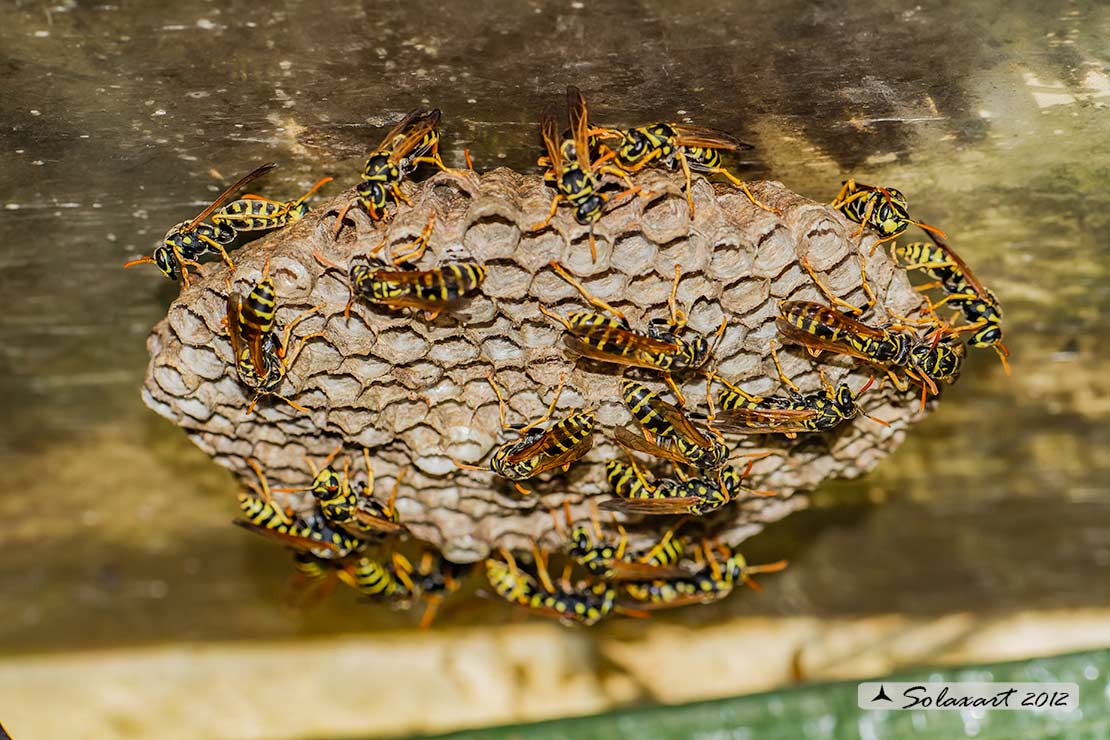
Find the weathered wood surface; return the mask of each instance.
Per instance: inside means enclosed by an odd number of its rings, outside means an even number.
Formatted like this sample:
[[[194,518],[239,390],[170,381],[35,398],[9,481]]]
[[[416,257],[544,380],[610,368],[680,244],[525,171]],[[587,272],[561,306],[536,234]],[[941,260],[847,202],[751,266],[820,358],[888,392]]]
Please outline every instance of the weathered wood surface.
[[[0,316],[0,389],[6,404],[0,446],[5,472],[0,570],[0,644],[10,650],[366,628],[371,616],[342,601],[307,620],[275,610],[285,568],[268,547],[227,526],[234,483],[172,427],[146,411],[137,395],[147,358],[144,338],[177,294],[160,276],[118,269],[123,260],[148,251],[169,225],[195,214],[229,176],[270,158],[283,162],[271,192],[292,197],[327,173],[349,187],[379,126],[424,102],[444,109],[444,156],[456,167],[468,145],[480,170],[499,163],[524,171],[537,155],[536,118],[570,81],[584,88],[597,119],[615,123],[687,119],[733,132],[758,146],[739,172],[750,179],[772,178],[815,200],[829,200],[845,175],[895,185],[908,194],[914,215],[941,226],[1004,303],[1015,375],[1007,380],[991,354],[972,356],[961,382],[904,446],[863,482],[817,494],[812,508],[750,542],[752,557],[790,557],[793,565],[757,599],[735,599],[718,608],[819,613],[1012,609],[1106,603],[1108,439],[1110,352],[1106,341],[1109,219],[1105,47],[1110,11],[1104,4],[924,3],[819,7],[800,2],[622,3],[491,3],[477,14],[464,4],[365,5],[228,7],[197,2],[161,6],[15,4],[0,31],[5,101],[0,132],[7,158],[0,174],[3,312]]]

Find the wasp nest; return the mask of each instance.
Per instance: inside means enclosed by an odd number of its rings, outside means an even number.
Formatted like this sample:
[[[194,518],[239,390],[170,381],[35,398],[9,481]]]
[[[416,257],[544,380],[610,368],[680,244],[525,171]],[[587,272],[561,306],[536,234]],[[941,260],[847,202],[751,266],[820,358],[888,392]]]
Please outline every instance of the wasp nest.
[[[589,516],[588,499],[609,496],[603,461],[624,454],[611,441],[612,427],[634,425],[619,396],[620,367],[574,358],[562,344],[563,328],[539,312],[540,304],[564,314],[586,304],[548,265],[558,259],[597,296],[623,310],[634,327],[666,315],[675,264],[682,266],[677,303],[688,312],[691,329],[711,336],[726,316],[727,328],[713,358],[721,375],[755,394],[783,393],[771,356],[778,302],[786,298],[824,300],[798,261],[804,255],[838,297],[861,304],[861,259],[878,300],[873,320],[913,313],[923,301],[882,249],[868,256],[873,237],[850,239],[855,226],[827,207],[766,181],[751,186],[756,197],[782,211],[780,216],[757,208],[739,191],[698,178],[692,185],[697,214],[691,221],[678,174],[649,170],[637,179],[648,195],[619,202],[596,224],[598,260],[591,261],[586,228],[575,223],[567,207],[540,233],[527,230],[545,217],[553,194],[538,177],[499,169],[463,179],[444,172],[422,183],[402,185],[414,206],[402,206],[390,223],[374,223],[354,207],[337,239],[334,216],[352,194],[324,203],[299,222],[234,252],[238,290],[258,280],[266,260],[277,287],[280,322],[316,305],[323,307],[297,327],[296,335],[323,333],[309,340],[278,391],[309,410],[305,414],[270,396],[246,413],[254,394],[238,381],[225,328],[227,271],[222,262],[205,265],[147,341],[152,357],[142,397],[152,409],[181,426],[197,445],[244,480],[254,480],[245,458],[259,460],[273,486],[305,487],[313,476],[305,459],[318,463],[341,443],[355,470],[361,469],[361,448],[367,448],[379,479],[378,497],[404,467],[397,509],[410,532],[458,562],[475,562],[499,546],[526,550],[533,538],[551,549],[563,544],[549,512],[568,502],[576,520]],[[780,495],[742,499],[707,518],[712,531],[732,545],[805,504],[795,493],[831,477],[855,477],[869,470],[900,443],[910,422],[920,417],[916,395],[885,385],[860,399],[867,411],[889,422],[889,428],[861,416],[830,432],[790,440],[775,434],[732,438],[740,452],[771,451],[755,463],[750,484]],[[420,266],[425,269],[448,259],[475,260],[489,269],[481,294],[456,311],[430,320],[420,313],[356,303],[344,317],[349,294],[345,274],[325,270],[313,252],[341,266],[381,243],[400,246],[417,238],[431,211],[436,212],[435,230]],[[595,447],[566,473],[525,482],[532,495],[523,495],[484,467],[492,450],[506,439],[499,423],[497,397],[486,378],[492,372],[506,396],[510,423],[525,423],[542,415],[564,373],[567,381],[556,409],[597,408]],[[858,390],[872,371],[847,358],[824,355],[819,365],[798,347],[779,352],[786,374],[806,393],[820,388],[819,366],[834,385],[844,379]],[[690,407],[705,407],[705,378],[696,373],[678,377]],[[310,493],[275,493],[281,503],[301,512],[312,508]],[[665,391],[660,375],[631,368],[624,373]],[[482,471],[461,470],[453,460],[482,464]]]

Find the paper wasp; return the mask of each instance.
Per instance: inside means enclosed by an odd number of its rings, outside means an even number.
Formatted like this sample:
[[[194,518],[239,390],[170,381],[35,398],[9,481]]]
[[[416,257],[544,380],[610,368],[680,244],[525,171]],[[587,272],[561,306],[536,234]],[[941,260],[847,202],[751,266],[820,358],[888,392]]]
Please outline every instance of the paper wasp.
[[[331,527],[319,517],[291,519],[287,513],[273,501],[272,495],[261,467],[253,459],[246,459],[258,477],[260,484],[247,484],[254,494],[240,493],[238,501],[245,518],[236,519],[233,523],[261,535],[278,541],[293,549],[306,552],[321,558],[329,559],[345,557],[363,545],[360,540],[340,530]]]
[[[519,438],[503,444],[495,450],[490,462],[490,469],[499,476],[515,482],[516,489],[525,495],[531,492],[518,482],[558,468],[568,470],[570,465],[588,452],[593,444],[594,409],[575,412],[544,429],[539,427],[550,420],[565,382],[565,376],[561,380],[547,411],[541,418],[521,427],[507,425],[505,415],[506,402],[491,372],[487,378],[498,399],[501,429],[517,431]],[[481,471],[481,467],[455,461],[460,468]]]
[[[649,482],[630,455],[628,466],[612,459],[606,463],[607,479],[618,497],[601,502],[598,507],[603,510],[646,515],[675,515],[684,514],[703,516],[721,508],[744,492],[752,494],[774,496],[774,492],[748,489],[743,484],[744,479],[750,472],[756,460],[750,460],[743,473],[731,465],[717,472],[715,478],[701,477],[687,477],[680,474],[677,479],[663,479]],[[755,457],[765,457],[767,453],[758,453]]]
[[[424,311],[431,321],[442,311],[451,311],[476,291],[484,281],[487,271],[484,266],[471,262],[448,262],[430,270],[419,270],[414,265],[424,254],[434,226],[435,215],[433,211],[421,234],[405,253],[391,255],[391,264],[370,256],[351,264],[347,272],[350,298],[344,312],[345,316],[349,316],[350,307],[357,298],[375,304],[397,309],[409,308]],[[345,271],[315,251],[314,257],[329,270]],[[384,240],[375,250],[384,245]]]
[[[938,382],[952,383],[959,372],[964,354],[963,344],[944,337],[945,329],[934,330],[931,338],[922,339],[907,330],[903,322],[897,321],[878,327],[861,322],[855,316],[863,315],[873,306],[875,299],[868,286],[865,270],[861,267],[863,286],[868,298],[864,307],[856,307],[838,298],[821,282],[806,259],[802,257],[801,264],[810,274],[817,286],[829,301],[847,307],[849,314],[811,301],[782,301],[779,305],[780,314],[776,322],[780,334],[787,340],[805,347],[814,357],[824,350],[859,358],[883,370],[899,390],[906,390],[909,384],[896,370],[922,384],[922,408],[928,394],[938,394]]]
[[[853,178],[843,182],[841,189],[830,205],[854,222],[860,224],[859,228],[851,237],[861,236],[864,227],[870,227],[878,233],[881,238],[872,246],[871,253],[881,243],[894,239],[908,228],[912,224],[945,239],[945,234],[940,230],[926,224],[910,219],[908,212],[908,205],[905,196],[897,189],[880,187],[858,183]]]
[[[585,311],[571,313],[565,318],[540,305],[539,310],[565,327],[564,343],[576,353],[599,361],[660,371],[682,406],[686,401],[672,377],[673,372],[698,369],[703,366],[722,337],[727,324],[727,318],[723,319],[712,347],[706,337],[698,336],[688,340],[681,336],[686,327],[686,314],[677,308],[676,298],[681,266],[676,265],[674,282],[669,299],[670,319],[652,319],[646,333],[633,329],[621,311],[592,295],[557,262],[553,261],[549,265],[580,293],[589,304],[605,312],[601,314]]]
[[[399,187],[399,183],[415,171],[421,163],[433,164],[442,171],[461,174],[446,167],[441,158],[438,150],[440,138],[437,127],[442,113],[437,109],[429,110],[421,108],[410,111],[389,131],[375,150],[370,153],[364,167],[360,183],[356,186],[356,199],[346,204],[337,216],[335,232],[337,237],[347,213],[356,203],[362,205],[372,220],[377,221],[382,219],[390,202],[412,204]]]
[[[658,515],[670,515],[687,514],[697,516],[704,516],[727,505],[742,489],[742,474],[731,466],[720,472],[720,482],[706,478],[667,479],[651,484],[638,474],[642,496],[635,498],[617,498],[604,501],[599,504],[601,509],[629,514]]]
[[[606,541],[602,534],[595,504],[591,501],[591,527],[584,525],[573,526],[568,505],[564,500],[564,512],[568,533],[569,555],[592,574],[601,578],[614,581],[659,579],[684,575],[685,571],[675,565],[681,558],[685,548],[685,539],[675,536],[676,529],[684,522],[680,521],[666,531],[658,543],[645,552],[635,553],[627,551],[627,536],[622,526],[616,525],[620,536],[617,544],[613,545]],[[552,512],[556,527],[560,528],[558,517]]]
[[[724,431],[753,434],[760,433],[782,434],[793,439],[799,433],[828,431],[860,414],[885,426],[883,421],[862,412],[856,401],[874,383],[874,376],[856,393],[844,382],[834,389],[821,371],[823,390],[804,395],[784,372],[777,356],[777,348],[772,344],[771,353],[779,378],[789,391],[786,397],[762,397],[752,395],[719,377],[713,376],[727,387],[718,392],[717,401],[721,410],[715,417],[715,423]]]
[[[692,466],[703,472],[712,472],[721,468],[728,460],[730,450],[724,438],[709,425],[704,433],[677,407],[665,401],[641,383],[631,380],[624,380],[621,386],[622,398],[630,413],[645,432],[645,436],[637,435],[622,427],[617,427],[614,432],[616,438],[622,445],[657,457]]]
[[[748,565],[743,556],[721,547],[724,563],[718,563],[707,543],[702,548],[706,562],[698,571],[679,577],[667,580],[659,580],[646,584],[626,584],[625,590],[639,609],[656,610],[717,601],[730,594],[738,582],[758,590],[758,584],[750,577],[755,574],[777,572],[787,568],[788,562],[783,560],[761,565]]]
[[[224,206],[212,214],[211,221],[218,226],[229,227],[237,232],[264,231],[283,227],[291,223],[301,220],[310,211],[305,200],[325,184],[332,181],[332,177],[325,177],[314,184],[310,190],[296,200],[283,202],[276,201],[253,194],[248,194]]]
[[[237,230],[228,224],[208,224],[203,222],[219,208],[230,196],[250,182],[272,171],[278,164],[270,162],[259,166],[227,188],[208,206],[192,220],[175,225],[164,236],[160,245],[154,249],[151,256],[145,256],[125,263],[124,268],[146,263],[153,263],[169,279],[176,280],[180,274],[184,287],[189,286],[188,265],[199,268],[199,260],[206,255],[219,254],[229,268],[234,269],[234,265],[225,249],[236,239]]]
[[[641,612],[616,607],[617,589],[604,581],[571,583],[567,572],[557,585],[551,579],[543,553],[533,543],[533,551],[537,573],[535,578],[520,569],[510,552],[501,549],[502,560],[486,559],[487,577],[496,594],[512,603],[539,614],[557,619],[564,624],[594,625],[615,611],[634,616],[645,616]]]
[[[343,472],[336,472],[330,464],[343,446],[339,445],[324,461],[324,467],[317,472],[314,465],[308,461],[314,476],[312,483],[307,489],[274,489],[281,491],[310,491],[325,521],[363,540],[374,540],[403,531],[395,505],[400,483],[407,469],[402,469],[397,476],[388,502],[382,503],[373,497],[375,475],[368,451],[363,447],[363,455],[367,476],[366,483],[355,483],[351,480],[348,461],[344,461]]]
[[[708,128],[676,123],[656,123],[624,130],[607,130],[601,138],[619,138],[619,144],[609,150],[613,153],[615,165],[626,172],[635,173],[653,163],[659,163],[671,169],[681,167],[685,180],[685,191],[691,219],[695,212],[691,189],[691,170],[711,176],[720,173],[746,195],[752,204],[765,211],[780,213],[779,209],[768,206],[755,198],[745,183],[722,166],[721,151],[737,151],[754,149],[753,145],[742,142],[727,133]]]
[[[276,302],[276,291],[268,273],[268,262],[261,279],[245,297],[229,288],[226,323],[238,377],[248,387],[255,391],[255,395],[248,407],[247,414],[251,413],[258,400],[264,395],[274,395],[301,412],[308,412],[305,408],[276,392],[308,340],[323,335],[319,332],[302,337],[294,351],[288,355],[289,344],[293,327],[322,307],[316,306],[298,315],[285,326],[283,336],[279,336],[279,328],[275,320]]]
[[[551,169],[544,179],[553,184],[556,190],[547,218],[529,229],[531,233],[546,228],[556,214],[559,203],[565,201],[574,209],[575,218],[578,223],[589,227],[589,244],[593,262],[597,260],[594,226],[600,219],[608,202],[640,191],[633,186],[623,171],[604,165],[609,155],[594,160],[590,145],[591,133],[585,99],[576,86],[567,86],[567,101],[571,130],[571,139],[561,139],[558,133],[557,117],[553,107],[548,107],[541,116],[541,134],[547,154],[545,162]],[[613,196],[601,192],[602,186],[599,175],[612,174],[624,180],[629,188]]]
[[[959,310],[969,324],[950,330],[954,333],[972,332],[968,344],[973,347],[992,347],[998,355],[1005,371],[1009,375],[1008,350],[1002,342],[1002,307],[994,294],[983,286],[968,266],[950,246],[930,233],[933,244],[919,242],[892,246],[892,258],[909,270],[920,269],[936,282],[919,287],[924,290],[935,287],[941,287],[947,295],[931,307],[934,311],[947,303]]]

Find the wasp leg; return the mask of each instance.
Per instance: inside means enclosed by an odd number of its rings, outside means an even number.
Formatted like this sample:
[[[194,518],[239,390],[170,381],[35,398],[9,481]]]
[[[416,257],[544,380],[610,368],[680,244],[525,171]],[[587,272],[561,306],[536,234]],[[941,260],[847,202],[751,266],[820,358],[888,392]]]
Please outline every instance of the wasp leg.
[[[771,355],[779,377],[783,384],[795,393],[800,393],[800,390],[784,372],[777,355],[777,346],[772,343],[771,350]],[[738,391],[746,396],[742,391]],[[748,396],[749,400],[752,397]]]
[[[707,175],[716,174],[720,174],[724,176],[735,186],[741,189],[751,202],[754,205],[762,210],[776,214],[781,214],[781,210],[767,205],[755,198],[745,183],[723,167],[714,167],[704,170]]]
[[[529,233],[539,231],[547,227],[555,216],[559,203],[566,198],[561,193],[555,195],[552,200],[549,212],[545,220],[532,226],[528,230]]]
[[[347,214],[350,210],[358,201],[356,200],[352,200],[345,204],[336,215],[335,226],[333,233],[333,240],[338,239],[339,234],[342,229]]]
[[[685,406],[685,398],[680,389],[669,372],[664,372],[663,374],[664,380],[676,396],[677,406],[681,408]]]
[[[627,323],[627,320],[623,313],[605,301],[594,296],[560,264],[556,261],[552,260],[549,264],[563,279],[574,287],[587,302],[596,307],[609,313],[616,318]],[[572,328],[567,323],[567,329]]]
[[[931,309],[935,311],[950,301],[955,300],[974,300],[978,298],[978,294],[972,292],[967,293],[957,293],[949,294],[939,301],[935,303],[931,304]]]
[[[235,266],[225,249],[220,243],[214,240],[203,237],[198,234],[197,238],[214,248],[220,255],[223,261],[225,262],[229,269],[234,270]]]
[[[394,265],[406,262],[415,262],[419,260],[425,252],[433,230],[436,217],[435,212],[432,211],[426,224],[420,235],[417,238],[409,247],[409,251],[403,253],[399,255],[395,254],[391,256]]]
[[[867,312],[874,303],[874,296],[867,285],[865,270],[861,265],[862,284],[867,298],[866,303],[861,307],[856,306],[836,296],[819,277],[806,256],[802,256],[799,261],[802,266],[810,276],[814,283],[829,302],[844,308],[850,313],[859,316]]]
[[[834,208],[840,208],[846,203],[850,201],[850,194],[852,194],[856,187],[854,179],[850,179],[844,182],[839,192],[829,204]]]
[[[685,193],[688,203],[690,219],[693,219],[695,215],[695,208],[692,196],[692,175],[688,161],[683,151],[680,148],[676,153],[676,157],[680,163],[683,173],[685,181]]]
[[[403,201],[406,205],[413,206],[412,201],[400,190],[399,183],[393,182],[390,186],[390,191],[393,195],[397,203]]]

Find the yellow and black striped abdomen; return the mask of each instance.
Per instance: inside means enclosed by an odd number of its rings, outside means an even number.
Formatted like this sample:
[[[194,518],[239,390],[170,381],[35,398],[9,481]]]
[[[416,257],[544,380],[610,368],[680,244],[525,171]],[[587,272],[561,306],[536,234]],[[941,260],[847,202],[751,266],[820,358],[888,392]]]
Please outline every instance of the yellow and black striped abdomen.
[[[443,265],[436,269],[423,272],[417,284],[416,295],[419,299],[431,303],[444,303],[464,298],[478,288],[486,277],[486,268],[480,264],[467,262],[451,262]]]
[[[262,499],[245,493],[239,493],[239,505],[244,514],[244,520],[236,522],[256,529],[281,535],[291,545],[310,549],[316,543],[329,547],[341,554],[346,554],[361,546],[361,542],[352,536],[327,526],[322,522],[294,518],[289,524],[280,516],[273,506]]]
[[[240,334],[245,338],[264,335],[273,330],[274,326],[277,303],[276,290],[273,280],[267,277],[257,283],[247,296],[243,299],[240,305]]]
[[[595,419],[595,411],[588,410],[574,413],[562,419],[551,428],[548,433],[550,435],[549,444],[555,451],[547,450],[545,454],[556,454],[566,452],[573,448],[581,442],[592,433]]]
[[[674,426],[658,411],[658,404],[664,403],[658,395],[639,382],[628,380],[624,380],[621,387],[623,401],[633,417],[643,428],[660,437],[673,437],[675,433]]]
[[[684,152],[691,168],[696,170],[705,169],[714,169],[721,166],[722,158],[720,150],[711,148],[701,147],[685,147]]]
[[[389,597],[403,595],[405,588],[398,583],[391,571],[385,564],[368,557],[362,557],[347,568],[348,577],[344,579],[350,586],[365,595],[375,597]]]
[[[616,460],[610,460],[605,463],[606,478],[615,495],[622,498],[636,498],[643,489],[643,485],[632,466],[626,464]]]
[[[626,322],[619,319],[600,314],[589,312],[572,312],[566,317],[573,333],[586,345],[600,351],[619,354],[625,354],[629,352],[632,346],[630,342],[626,341],[626,337],[631,331]]]
[[[491,586],[497,594],[509,602],[521,605],[528,605],[533,596],[537,591],[536,585],[529,575],[512,568],[501,560],[487,559],[486,564],[487,578]]]
[[[839,313],[821,304],[805,301],[784,301],[780,306],[780,318],[797,329],[805,333],[829,342],[842,341],[846,338],[847,333],[843,322]]]
[[[285,225],[288,221],[287,215],[289,210],[288,205],[267,200],[251,199],[242,199],[231,202],[212,215],[212,221],[218,224],[230,226],[239,231],[256,231],[273,229]]]

